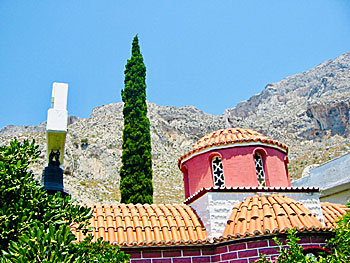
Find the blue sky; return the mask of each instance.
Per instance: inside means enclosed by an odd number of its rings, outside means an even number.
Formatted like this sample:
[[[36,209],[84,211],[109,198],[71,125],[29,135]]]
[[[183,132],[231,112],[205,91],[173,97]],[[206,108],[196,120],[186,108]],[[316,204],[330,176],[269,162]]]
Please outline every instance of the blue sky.
[[[221,115],[226,108],[232,108],[238,103],[263,90],[266,84],[279,81],[286,77],[309,69],[326,60],[334,58],[350,50],[350,0],[289,1],[187,0],[168,1],[70,0],[51,1],[27,0],[0,0],[0,128],[9,124],[18,125],[36,125],[45,120],[50,101],[52,82],[69,82],[68,109],[70,115],[88,117],[95,106],[121,101],[120,91],[123,87],[125,63],[130,56],[132,39],[137,33],[147,69],[147,100],[160,105],[172,105],[176,106],[193,105],[206,112]]]

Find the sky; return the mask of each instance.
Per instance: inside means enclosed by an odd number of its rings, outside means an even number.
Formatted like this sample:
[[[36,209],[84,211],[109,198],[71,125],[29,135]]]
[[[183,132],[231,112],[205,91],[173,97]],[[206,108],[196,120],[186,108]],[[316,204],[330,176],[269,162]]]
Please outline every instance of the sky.
[[[226,110],[262,91],[267,84],[280,81],[284,78],[307,70],[327,60],[332,59],[350,50],[350,0],[243,1],[233,0],[178,0],[174,1],[136,0],[46,0],[0,0],[0,128],[9,125],[36,125],[46,120],[51,98],[52,82],[65,82],[69,84],[68,101],[68,114],[82,117],[89,117],[94,107],[110,103],[121,102],[121,90],[124,84],[124,72],[126,61],[130,58],[132,38],[137,34],[147,70],[146,83],[148,100],[159,105],[172,105],[177,107],[192,105],[208,113],[220,115]]]

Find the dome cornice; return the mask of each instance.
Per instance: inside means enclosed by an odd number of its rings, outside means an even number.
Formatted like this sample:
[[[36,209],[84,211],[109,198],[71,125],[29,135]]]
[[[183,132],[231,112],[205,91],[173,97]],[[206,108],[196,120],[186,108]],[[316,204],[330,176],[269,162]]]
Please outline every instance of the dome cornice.
[[[249,129],[233,128],[228,128],[224,129],[221,129],[206,135],[196,142],[193,146],[190,151],[179,158],[178,163],[179,168],[183,162],[199,154],[213,150],[227,148],[236,147],[251,146],[255,145],[256,146],[268,146],[276,148],[288,154],[288,147],[278,141],[272,140],[258,132]]]

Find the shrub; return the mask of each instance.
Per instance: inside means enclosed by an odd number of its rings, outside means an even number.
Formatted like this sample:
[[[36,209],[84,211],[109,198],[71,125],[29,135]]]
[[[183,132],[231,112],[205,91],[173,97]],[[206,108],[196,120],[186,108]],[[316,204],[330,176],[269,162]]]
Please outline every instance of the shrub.
[[[74,243],[75,237],[69,230],[70,225],[74,225],[81,230],[85,230],[92,213],[91,209],[74,204],[70,196],[63,196],[59,193],[52,195],[48,194],[38,182],[34,180],[33,174],[29,169],[30,164],[36,160],[40,153],[35,143],[25,140],[22,144],[15,139],[7,146],[0,146],[0,263],[15,262],[21,263],[29,262],[127,262],[129,257],[118,249],[101,240],[96,243],[91,243],[91,237],[80,243]],[[105,261],[100,260],[101,255],[104,255]],[[89,252],[89,259],[85,256]]]

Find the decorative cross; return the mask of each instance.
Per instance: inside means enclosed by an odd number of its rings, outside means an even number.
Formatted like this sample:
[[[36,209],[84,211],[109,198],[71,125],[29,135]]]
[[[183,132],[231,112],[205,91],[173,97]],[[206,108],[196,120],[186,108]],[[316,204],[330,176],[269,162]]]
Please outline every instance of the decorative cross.
[[[259,186],[265,186],[265,180],[262,176],[258,176],[258,180]]]
[[[214,185],[220,187],[224,185],[224,179],[223,168],[222,161],[220,157],[216,156],[212,161],[213,177]]]
[[[221,163],[221,159],[220,158],[216,156],[213,162],[216,166],[219,166]]]

